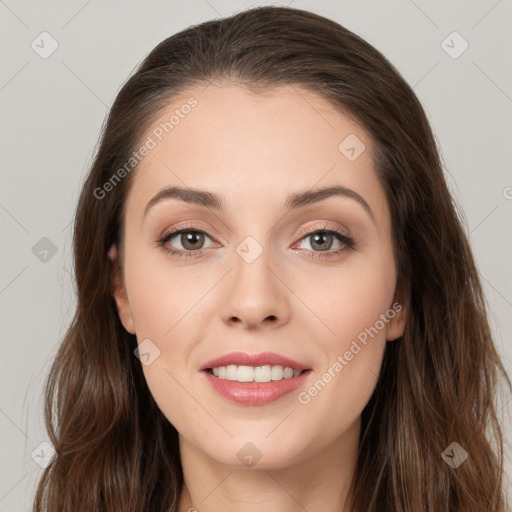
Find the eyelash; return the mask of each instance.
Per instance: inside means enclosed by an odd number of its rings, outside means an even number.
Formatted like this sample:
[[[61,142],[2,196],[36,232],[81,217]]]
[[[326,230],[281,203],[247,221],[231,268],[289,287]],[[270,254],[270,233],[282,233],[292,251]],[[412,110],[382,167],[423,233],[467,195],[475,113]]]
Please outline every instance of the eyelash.
[[[177,235],[186,232],[192,232],[204,234],[213,239],[213,236],[204,230],[195,228],[194,226],[186,226],[167,232],[157,241],[157,245],[168,254],[179,257],[183,257],[186,259],[199,257],[205,250],[186,251],[174,249],[166,245],[168,241]],[[323,228],[310,231],[304,234],[300,239],[301,240],[314,234],[321,233],[333,234],[344,246],[334,251],[327,252],[321,251],[314,251],[312,256],[308,257],[315,259],[320,259],[332,257],[340,254],[344,252],[349,252],[355,249],[355,243],[354,239],[334,229],[324,226]]]

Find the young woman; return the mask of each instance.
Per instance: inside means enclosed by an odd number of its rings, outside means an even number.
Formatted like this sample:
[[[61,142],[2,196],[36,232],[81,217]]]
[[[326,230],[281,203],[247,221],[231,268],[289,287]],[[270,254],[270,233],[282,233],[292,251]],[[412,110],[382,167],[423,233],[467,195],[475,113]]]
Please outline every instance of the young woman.
[[[56,457],[40,479],[34,511],[128,512],[296,510],[370,512],[504,512],[501,432],[494,398],[501,380],[510,385],[491,338],[483,294],[468,241],[446,184],[431,127],[414,92],[381,53],[347,29],[319,15],[292,8],[260,7],[188,28],[158,44],[122,88],[111,109],[96,157],[80,196],[74,229],[75,274],[78,294],[77,311],[52,368],[46,391],[46,421]]]

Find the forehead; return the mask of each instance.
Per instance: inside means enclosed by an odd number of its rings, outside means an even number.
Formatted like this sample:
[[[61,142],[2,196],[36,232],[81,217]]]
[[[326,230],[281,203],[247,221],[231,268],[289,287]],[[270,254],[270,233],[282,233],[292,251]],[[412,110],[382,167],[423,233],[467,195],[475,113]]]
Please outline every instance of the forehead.
[[[150,150],[135,170],[134,183],[128,198],[127,210],[142,215],[145,206],[154,194],[164,187],[174,185],[207,189],[227,198],[228,207],[244,209],[255,203],[261,208],[265,202],[282,204],[290,192],[340,184],[355,191],[367,199],[378,214],[386,209],[386,199],[374,169],[372,154],[372,141],[363,128],[318,94],[295,85],[283,86],[257,94],[242,86],[211,83],[208,87],[194,87],[173,98],[159,114],[144,136],[145,141],[152,141]]]

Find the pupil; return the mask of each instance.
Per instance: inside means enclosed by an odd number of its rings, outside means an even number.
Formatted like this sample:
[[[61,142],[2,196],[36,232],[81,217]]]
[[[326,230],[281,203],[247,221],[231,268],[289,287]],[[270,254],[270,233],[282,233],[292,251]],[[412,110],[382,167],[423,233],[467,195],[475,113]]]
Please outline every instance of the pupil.
[[[313,234],[314,244],[318,244],[320,250],[326,250],[329,248],[330,244],[326,242],[326,238],[330,243],[332,240],[332,236],[334,235],[328,234],[322,234],[318,233],[314,235]],[[318,243],[318,239],[324,239],[324,241]]]
[[[317,245],[317,248],[322,251],[328,249],[332,240],[332,234],[327,234],[318,233],[312,236],[314,241],[312,245]],[[194,247],[186,247],[190,245],[195,246],[198,242],[202,241],[203,235],[197,232],[189,232],[182,235],[182,243],[184,247],[193,250],[196,248]]]
[[[183,247],[193,250],[198,248],[193,246],[199,242],[202,241],[203,235],[197,232],[187,232],[189,233],[184,233],[182,236],[182,241]],[[188,246],[191,245],[192,247]]]

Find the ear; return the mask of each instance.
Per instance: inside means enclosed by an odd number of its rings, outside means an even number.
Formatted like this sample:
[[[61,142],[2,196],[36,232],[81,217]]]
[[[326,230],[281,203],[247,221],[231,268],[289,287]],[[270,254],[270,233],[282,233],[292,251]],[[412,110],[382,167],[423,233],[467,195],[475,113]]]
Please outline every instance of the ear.
[[[124,285],[118,251],[116,246],[112,245],[108,253],[108,257],[111,261],[113,265],[113,268],[111,276],[111,282],[114,298],[116,302],[118,312],[121,322],[126,330],[131,334],[135,334],[135,328],[133,316],[129,303],[125,287]]]
[[[392,305],[386,314],[390,319],[386,331],[386,337],[387,341],[391,341],[395,340],[403,335],[405,328],[407,313],[407,306],[403,289],[403,287],[399,284],[396,288]]]

